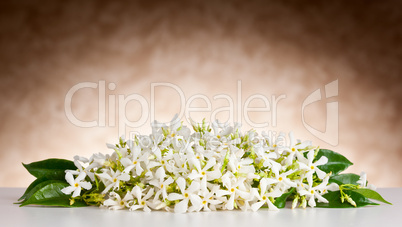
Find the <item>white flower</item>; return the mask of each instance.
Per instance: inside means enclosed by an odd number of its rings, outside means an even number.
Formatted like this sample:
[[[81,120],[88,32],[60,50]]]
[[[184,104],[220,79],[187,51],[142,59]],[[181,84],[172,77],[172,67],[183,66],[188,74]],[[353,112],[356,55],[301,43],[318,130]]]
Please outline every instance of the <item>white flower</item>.
[[[197,179],[201,180],[200,181],[201,189],[206,190],[207,185],[207,181],[218,179],[221,175],[221,172],[218,170],[213,170],[209,171],[209,169],[213,167],[216,163],[216,162],[215,158],[212,158],[208,160],[208,161],[202,169],[199,160],[195,158],[194,157],[191,161],[195,167],[192,171],[188,176],[188,178],[192,180]]]
[[[89,190],[92,188],[92,184],[88,182],[84,181],[83,181],[86,176],[86,172],[82,172],[76,177],[75,181],[73,175],[69,172],[67,172],[65,176],[66,181],[71,185],[60,190],[65,194],[70,194],[73,192],[72,198],[79,196],[80,196],[81,190],[81,188],[83,188],[87,190]]]
[[[245,178],[241,178],[237,179],[231,172],[227,172],[221,179],[223,184],[226,188],[228,190],[220,190],[216,193],[218,197],[222,196],[223,195],[227,195],[230,197],[229,198],[225,205],[225,208],[229,210],[233,210],[234,208],[235,199],[239,197],[245,200],[247,200],[251,199],[252,195],[251,193],[247,191],[246,187],[244,186],[244,182]]]
[[[275,152],[271,152],[267,153],[261,148],[262,149],[256,149],[256,152],[259,157],[260,157],[260,161],[263,162],[263,166],[265,167],[269,167],[273,172],[275,175],[279,175],[279,172],[281,168],[282,167],[280,163],[279,163],[272,159],[277,159],[277,155]]]
[[[154,147],[153,146],[152,151],[156,157],[156,160],[151,160],[147,166],[148,169],[151,169],[155,167],[161,166],[165,169],[170,172],[173,172],[174,170],[174,160],[172,160],[173,154],[174,153],[170,150],[168,150],[162,157],[162,153],[161,151],[158,147]]]
[[[149,211],[162,209],[179,213],[190,212],[239,209],[255,211],[267,205],[270,210],[278,210],[273,202],[278,197],[295,188],[297,193],[293,201],[292,208],[299,203],[304,207],[308,204],[314,208],[316,201],[327,202],[323,195],[329,190],[340,190],[336,183],[328,184],[329,176],[317,167],[327,163],[328,159],[324,156],[314,163],[316,156],[310,141],[303,142],[295,139],[293,133],[289,133],[290,142],[286,142],[286,134],[270,134],[263,132],[260,136],[254,129],[242,134],[238,125],[230,126],[229,124],[216,121],[211,124],[197,124],[191,120],[195,133],[193,133],[175,116],[169,124],[153,122],[151,135],[135,135],[133,139],[125,141],[122,137],[117,145],[107,144],[114,151],[111,155],[93,154],[89,160],[83,157],[74,156],[74,162],[77,168],[72,170],[66,170],[66,181],[71,185],[61,190],[67,194],[72,194],[73,198],[81,195],[81,188],[89,190],[95,183],[104,189],[99,196],[105,199],[101,206],[111,209],[124,209]],[[367,184],[366,174],[362,173],[358,182],[361,187],[373,188]],[[87,175],[90,182],[83,181]],[[95,200],[98,193],[94,190]]]
[[[360,184],[360,187],[365,188],[371,189],[372,190],[376,190],[376,186],[371,184],[368,184],[367,186],[367,174],[365,172],[361,172],[359,180],[356,183]]]
[[[195,210],[196,207],[194,206],[190,207],[189,212],[197,211],[195,212],[197,212],[201,210],[202,209],[205,211],[215,211],[216,209],[216,205],[221,204],[223,201],[216,199],[215,193],[219,190],[219,186],[215,185],[211,191],[206,190],[202,192],[201,193],[202,201],[202,205],[197,208],[199,209]]]
[[[188,209],[188,204],[190,200],[193,207],[192,210],[197,210],[202,206],[202,202],[201,198],[197,195],[197,193],[200,187],[199,183],[195,181],[192,182],[190,186],[186,189],[186,182],[184,178],[181,177],[176,180],[176,182],[180,190],[181,194],[176,193],[172,193],[168,195],[168,200],[173,201],[177,200],[181,200],[180,202],[175,205],[174,212],[179,213],[183,213],[187,211]]]
[[[158,188],[160,190],[157,190],[157,191],[154,198],[159,200],[159,196],[162,195],[164,201],[167,197],[167,188],[170,184],[174,182],[174,181],[171,176],[169,178],[165,180],[166,175],[164,169],[162,168],[158,168],[155,175],[157,179],[154,179],[148,183]]]
[[[316,205],[315,199],[317,198],[320,202],[328,203],[328,200],[323,197],[322,196],[322,192],[326,192],[326,189],[328,182],[329,177],[326,177],[322,183],[314,187],[313,188],[311,184],[309,184],[307,188],[299,190],[298,193],[302,196],[306,195],[309,199],[308,204],[310,207],[315,207]]]
[[[152,208],[153,203],[149,201],[146,200],[150,199],[153,195],[154,191],[152,187],[144,197],[142,197],[142,191],[140,187],[139,186],[135,186],[132,191],[132,194],[137,198],[137,202],[136,204],[131,206],[130,209],[132,211],[139,209],[143,209],[145,212],[149,212],[152,210],[148,207],[151,206]]]
[[[278,208],[270,201],[270,197],[274,198],[278,197],[282,195],[282,192],[277,189],[272,191],[273,192],[267,192],[268,183],[267,178],[262,178],[260,181],[260,194],[257,193],[256,195],[259,201],[255,203],[251,206],[251,208],[253,211],[257,211],[259,208],[265,204],[268,204],[269,210],[278,210]]]
[[[141,148],[138,146],[137,146],[133,148],[131,157],[127,157],[123,158],[120,160],[123,165],[126,169],[123,171],[127,172],[131,171],[133,169],[138,177],[139,177],[144,170],[141,166],[141,162],[146,160],[148,156],[147,154],[144,155],[140,157],[141,153]]]
[[[111,188],[115,189],[119,189],[120,185],[120,181],[127,181],[131,178],[130,177],[127,173],[117,170],[115,173],[111,168],[110,170],[106,170],[106,171],[100,174],[97,174],[97,176],[99,176],[104,183],[106,187],[102,193],[104,193],[108,192]]]
[[[92,169],[99,166],[97,163],[93,163],[89,165],[85,168],[82,166],[80,162],[82,162],[85,164],[86,164],[90,161],[89,160],[83,157],[78,156],[74,156],[74,163],[77,168],[77,170],[67,170],[74,175],[78,175],[82,172],[85,172],[88,177],[90,177],[91,181],[95,181],[94,174],[95,173],[91,172]]]
[[[316,173],[319,178],[319,179],[323,179],[326,175],[326,173],[318,168],[317,166],[323,165],[327,163],[328,162],[328,158],[324,156],[323,155],[320,159],[313,163],[315,150],[313,149],[307,153],[307,160],[305,160],[305,163],[301,162],[299,162],[299,167],[300,165],[301,169],[306,169],[308,170],[308,174],[307,172],[306,176],[309,183],[310,184],[312,184],[313,179],[312,178],[314,173]]]
[[[121,154],[123,156],[127,156],[128,152],[128,148],[126,147],[118,147],[117,145],[109,144],[107,142],[106,146],[110,149],[112,149],[117,153]]]
[[[298,151],[306,148],[306,147],[311,145],[311,143],[310,141],[306,141],[302,143],[297,143],[295,138],[293,132],[290,132],[289,135],[290,140],[290,144],[288,148],[284,149],[289,153],[289,155],[286,159],[286,163],[287,165],[291,165],[295,157],[296,157],[300,160],[301,160],[305,157],[303,157],[303,152]]]
[[[288,170],[290,171],[284,172],[272,178],[267,178],[266,181],[267,185],[276,184],[275,189],[275,190],[278,189],[282,191],[284,191],[292,187],[296,187],[297,185],[296,183],[290,180],[290,179],[286,177],[296,171],[294,170]]]
[[[121,199],[120,195],[114,192],[111,192],[109,195],[110,198],[104,201],[103,204],[104,206],[109,207],[109,209],[117,210],[120,209],[128,208],[133,201],[133,197],[130,192],[131,191],[128,191],[123,199]]]
[[[107,159],[111,158],[110,157],[107,153],[107,155],[105,155],[101,153],[96,153],[92,155],[89,160],[90,163],[97,164],[97,167],[100,167],[104,165]]]
[[[229,126],[230,125],[226,122],[224,123],[220,123],[219,120],[217,120],[213,122],[211,126],[212,126],[213,129],[215,134],[218,138],[229,135],[233,131],[233,127]]]
[[[229,169],[233,172],[236,172],[241,174],[245,174],[246,176],[250,173],[255,173],[255,169],[253,165],[251,164],[255,161],[253,159],[249,158],[244,158],[240,159],[240,160],[233,155],[231,155],[230,159],[229,157],[228,165]]]
[[[286,134],[282,132],[280,132],[278,136],[277,135],[275,139],[275,134],[271,133],[271,131],[268,135],[264,130],[261,134],[262,134],[262,136],[266,141],[267,149],[268,151],[272,151],[280,155],[282,154],[286,139]]]
[[[175,164],[173,172],[177,174],[184,174],[189,172],[187,161],[187,159],[186,155],[180,153],[174,153],[173,156],[173,158],[175,162]]]

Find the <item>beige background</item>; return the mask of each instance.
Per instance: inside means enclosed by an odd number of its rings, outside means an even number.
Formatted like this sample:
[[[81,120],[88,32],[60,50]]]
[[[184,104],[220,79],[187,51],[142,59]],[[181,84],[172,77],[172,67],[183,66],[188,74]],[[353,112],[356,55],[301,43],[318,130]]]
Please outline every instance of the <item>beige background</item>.
[[[278,104],[277,126],[267,129],[279,131],[293,130],[298,138],[313,140],[315,144],[339,151],[356,164],[347,171],[358,173],[366,170],[370,182],[380,187],[402,187],[402,144],[401,139],[402,121],[400,117],[402,94],[401,5],[393,2],[377,1],[354,1],[353,5],[347,1],[319,1],[306,5],[285,1],[235,1],[224,3],[203,1],[123,3],[112,1],[43,1],[36,3],[12,1],[14,3],[1,3],[0,12],[0,167],[0,187],[26,187],[33,179],[20,164],[53,157],[72,159],[75,154],[89,156],[95,152],[107,152],[105,142],[117,142],[118,128],[107,123],[105,127],[83,128],[70,123],[64,112],[64,101],[67,91],[77,83],[105,81],[116,84],[116,89],[107,91],[106,95],[122,95],[139,94],[150,100],[150,86],[152,82],[169,82],[181,87],[187,99],[193,94],[206,94],[212,101],[212,110],[228,104],[224,101],[211,99],[218,94],[228,94],[237,100],[237,81],[242,80],[242,102],[252,94],[268,96],[286,94],[286,98]],[[339,102],[339,144],[333,147],[313,136],[303,125],[301,119],[301,106],[304,99],[313,91],[339,78],[339,96],[330,100]],[[78,118],[84,120],[96,120],[98,115],[98,95],[96,89],[85,89],[78,91],[73,100],[73,111]],[[166,88],[156,93],[156,118],[165,121],[170,119],[179,109],[178,93]],[[311,105],[306,111],[306,120],[313,127],[324,131],[326,113],[324,101]],[[132,102],[126,106],[128,118],[135,122],[141,113],[138,103]],[[271,121],[271,113],[254,113],[249,116],[256,122]],[[197,120],[210,116],[210,112],[192,115]],[[110,116],[117,118],[115,112],[119,107],[110,105]],[[148,133],[150,126],[146,125],[136,130]],[[221,120],[227,119],[227,113],[220,113]],[[201,102],[193,105],[203,106]],[[252,105],[262,106],[257,102]]]

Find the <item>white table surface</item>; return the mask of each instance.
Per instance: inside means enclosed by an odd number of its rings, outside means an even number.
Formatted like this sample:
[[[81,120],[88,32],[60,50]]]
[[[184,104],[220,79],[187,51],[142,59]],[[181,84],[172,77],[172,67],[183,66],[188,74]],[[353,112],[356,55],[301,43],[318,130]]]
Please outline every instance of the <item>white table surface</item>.
[[[59,227],[66,226],[72,227],[85,226],[89,227],[96,226],[116,226],[120,227],[127,226],[145,227],[152,226],[180,226],[193,227],[201,226],[205,227],[222,226],[262,226],[260,227],[277,226],[311,226],[340,227],[349,226],[402,226],[402,188],[394,188],[378,189],[385,199],[389,200],[393,205],[382,204],[379,206],[370,206],[361,208],[349,209],[331,209],[317,208],[295,209],[285,208],[278,211],[269,211],[266,209],[262,209],[257,212],[229,211],[205,212],[182,214],[178,214],[160,211],[148,213],[140,211],[131,212],[127,210],[114,211],[95,207],[73,208],[63,208],[32,206],[20,207],[14,203],[24,192],[25,188],[0,188],[0,215],[1,219],[0,226],[7,227],[30,226],[55,226]]]

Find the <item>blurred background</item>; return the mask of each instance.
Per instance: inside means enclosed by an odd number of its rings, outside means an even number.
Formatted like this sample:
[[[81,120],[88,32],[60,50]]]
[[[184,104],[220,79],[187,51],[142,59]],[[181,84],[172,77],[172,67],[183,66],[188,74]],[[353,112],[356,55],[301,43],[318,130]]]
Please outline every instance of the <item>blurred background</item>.
[[[205,94],[212,102],[212,111],[230,105],[223,99],[213,99],[215,95],[224,94],[233,97],[237,114],[239,99],[242,106],[250,95],[259,94],[268,97],[286,95],[277,105],[277,117],[273,125],[272,111],[251,113],[249,117],[254,123],[269,122],[269,127],[256,130],[294,131],[297,138],[313,141],[315,145],[342,153],[355,164],[346,171],[356,173],[367,172],[369,182],[379,187],[402,187],[402,121],[399,114],[402,110],[402,25],[401,3],[397,1],[310,1],[308,5],[293,1],[144,1],[140,2],[98,1],[12,1],[0,3],[0,145],[0,187],[27,187],[33,179],[21,164],[49,158],[62,158],[71,159],[77,154],[88,157],[95,152],[110,153],[104,143],[117,143],[119,114],[124,109],[128,120],[138,123],[143,113],[140,103],[133,101],[119,109],[118,95],[140,94],[148,102],[151,97],[151,83],[168,82],[180,87],[187,100],[194,94]],[[306,122],[315,129],[325,131],[326,102],[339,102],[339,140],[334,146],[317,138],[302,124],[302,105],[307,96],[334,80],[338,80],[338,96],[309,105],[304,112]],[[67,92],[75,85],[85,82],[91,82],[99,85],[101,80],[106,84],[105,102],[99,106],[99,89],[81,89],[74,94],[71,107],[75,117],[83,121],[92,121],[105,118],[105,124],[89,128],[76,126],[67,118],[64,105]],[[180,100],[177,92],[171,88],[161,87],[155,91],[155,119],[168,122],[180,109]],[[211,117],[211,112],[191,114],[196,121]],[[132,129],[150,134],[148,115],[146,125]],[[229,119],[228,112],[221,111],[217,116],[222,122]],[[206,107],[205,103],[200,100],[193,102],[192,107]],[[256,100],[249,105],[264,108],[264,103]],[[238,97],[238,84],[241,80],[241,97]],[[241,119],[245,130],[251,127]]]

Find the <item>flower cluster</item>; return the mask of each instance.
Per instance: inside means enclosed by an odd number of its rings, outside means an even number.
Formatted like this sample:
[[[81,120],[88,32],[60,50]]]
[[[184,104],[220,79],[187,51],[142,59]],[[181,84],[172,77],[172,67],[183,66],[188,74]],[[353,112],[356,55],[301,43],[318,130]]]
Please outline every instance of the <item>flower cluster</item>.
[[[265,206],[272,210],[277,210],[279,201],[285,200],[291,191],[293,201],[292,208],[297,207],[316,206],[316,201],[325,203],[329,202],[322,196],[329,191],[339,190],[339,185],[329,182],[330,174],[319,169],[329,161],[326,156],[317,157],[318,148],[312,146],[311,142],[296,140],[291,132],[287,138],[284,133],[277,134],[262,132],[260,136],[254,129],[242,134],[239,124],[232,126],[215,121],[211,124],[191,122],[194,133],[175,118],[169,125],[153,122],[151,135],[137,135],[126,142],[122,137],[117,145],[106,145],[115,151],[110,155],[94,154],[89,159],[76,156],[74,160],[77,170],[66,170],[66,181],[71,185],[61,190],[66,194],[72,194],[72,198],[81,198],[88,204],[94,204],[113,209],[124,209],[149,211],[162,209],[180,213],[187,212],[242,209],[255,211]]]

